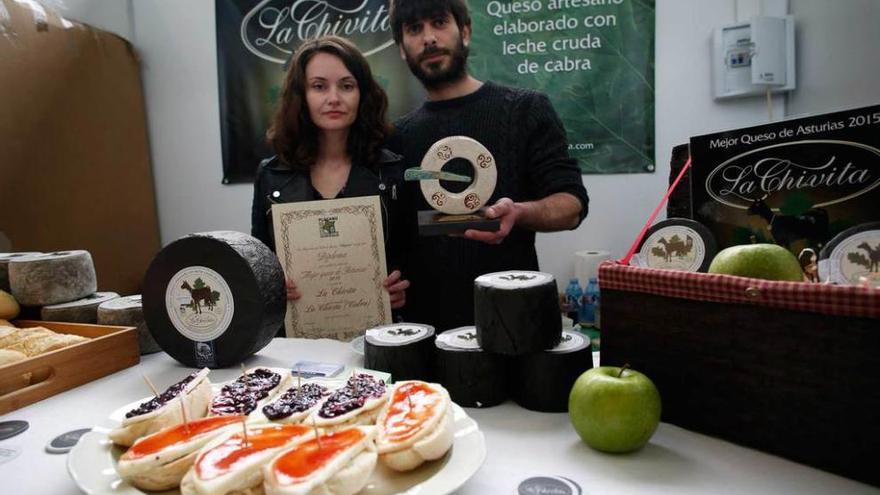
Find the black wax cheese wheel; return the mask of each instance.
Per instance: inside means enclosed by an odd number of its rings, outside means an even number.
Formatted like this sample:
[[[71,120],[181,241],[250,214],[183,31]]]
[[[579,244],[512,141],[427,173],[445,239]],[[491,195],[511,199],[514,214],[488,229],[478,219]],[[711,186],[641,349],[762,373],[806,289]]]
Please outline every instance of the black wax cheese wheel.
[[[391,374],[394,381],[409,380],[432,381],[431,364],[434,347],[434,328],[428,325],[405,323],[400,323],[375,327],[367,330],[364,337],[365,357],[365,368],[387,372]]]
[[[821,250],[818,256],[818,277],[821,282],[829,282],[847,285],[860,285],[864,284],[874,287],[880,287],[880,222],[869,222],[852,227],[843,231],[830,240]],[[806,272],[810,261],[805,253],[801,253],[800,261]]]
[[[265,244],[246,234],[228,231],[191,234],[171,243],[158,253],[147,270],[143,291],[144,314],[150,331],[163,350],[186,366],[215,368],[236,365],[266,346],[282,326],[286,307],[283,271],[276,256]]]
[[[435,340],[435,352],[434,369],[435,379],[447,389],[453,402],[463,407],[489,407],[502,403],[508,396],[508,376],[511,358],[503,355],[489,353],[480,348],[476,339],[476,330],[472,325],[446,331],[438,335]]]
[[[561,323],[559,302],[555,278],[548,273],[529,271],[508,271],[486,274],[475,279],[474,286],[474,320],[478,342],[481,348],[488,352],[510,355],[520,355],[544,350],[556,346],[561,338]]]
[[[567,412],[569,395],[573,384],[582,373],[592,367],[592,353],[590,339],[579,333],[570,331],[563,331],[561,343],[552,349],[515,358],[514,367],[514,378],[512,382],[512,398],[521,406],[527,409],[544,412]]]
[[[97,292],[78,300],[70,302],[45,306],[41,308],[41,319],[47,321],[53,321],[83,323],[89,323],[93,324],[98,322],[98,306],[105,302],[120,297],[116,292]]]
[[[32,255],[43,254],[40,252],[14,252],[12,253],[0,253],[0,290],[3,290],[7,292],[11,292],[8,275],[8,265],[11,259],[17,259]]]
[[[34,255],[11,259],[8,266],[11,292],[20,304],[26,306],[42,306],[74,301],[94,293],[97,289],[96,275],[93,261],[89,252],[84,250],[72,250]]]
[[[162,350],[153,337],[144,318],[141,294],[110,299],[98,306],[97,311],[98,323],[102,325],[127,326],[137,327],[140,354],[150,354]]]
[[[632,261],[632,265],[651,268],[672,269],[693,272],[705,272],[717,252],[717,245],[714,236],[709,229],[700,223],[689,219],[679,218],[671,218],[656,223],[647,231]]]

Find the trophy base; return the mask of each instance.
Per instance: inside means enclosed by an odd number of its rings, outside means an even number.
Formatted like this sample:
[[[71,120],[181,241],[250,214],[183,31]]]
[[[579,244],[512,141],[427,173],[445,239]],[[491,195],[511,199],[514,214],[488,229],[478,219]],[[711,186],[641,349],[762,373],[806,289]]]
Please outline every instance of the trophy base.
[[[418,221],[419,235],[424,236],[429,236],[455,234],[460,234],[469,229],[494,232],[500,229],[500,220],[496,219],[489,219],[485,217],[483,207],[481,209],[469,214],[465,214],[453,215],[441,213],[434,210],[418,211]]]

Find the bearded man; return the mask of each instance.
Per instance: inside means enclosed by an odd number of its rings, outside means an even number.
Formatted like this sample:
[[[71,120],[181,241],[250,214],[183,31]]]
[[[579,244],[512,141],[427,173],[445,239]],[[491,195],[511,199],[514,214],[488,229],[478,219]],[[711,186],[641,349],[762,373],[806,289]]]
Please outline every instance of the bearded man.
[[[576,161],[570,157],[564,127],[547,96],[539,92],[476,80],[466,69],[471,37],[471,20],[465,0],[390,0],[389,13],[393,35],[402,57],[427,91],[428,101],[395,123],[396,131],[389,147],[404,156],[405,164],[418,165],[431,145],[440,139],[451,136],[467,136],[483,144],[494,156],[498,173],[496,189],[487,203],[486,217],[500,219],[500,229],[495,232],[468,230],[463,236],[413,237],[407,264],[411,283],[406,314],[407,321],[431,324],[440,331],[473,323],[473,280],[484,273],[509,270],[539,270],[534,234],[577,228],[587,214],[589,201]],[[420,193],[418,184],[412,181],[407,187],[406,196],[412,210],[429,210],[429,206]],[[452,160],[443,170],[473,175],[472,166]]]

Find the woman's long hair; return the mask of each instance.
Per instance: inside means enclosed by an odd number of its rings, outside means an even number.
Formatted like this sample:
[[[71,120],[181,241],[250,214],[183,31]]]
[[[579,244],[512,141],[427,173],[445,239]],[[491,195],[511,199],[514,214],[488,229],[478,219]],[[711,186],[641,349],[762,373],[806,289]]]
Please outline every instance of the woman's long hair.
[[[356,118],[349,132],[347,143],[347,150],[353,162],[372,167],[377,163],[380,148],[391,131],[386,119],[388,101],[385,92],[374,79],[367,60],[353,43],[342,37],[328,35],[303,42],[291,59],[285,78],[280,103],[267,134],[267,140],[284,164],[306,170],[314,164],[318,156],[319,130],[311,120],[305,95],[306,89],[305,68],[316,53],[326,53],[338,56],[357,81],[360,97]]]

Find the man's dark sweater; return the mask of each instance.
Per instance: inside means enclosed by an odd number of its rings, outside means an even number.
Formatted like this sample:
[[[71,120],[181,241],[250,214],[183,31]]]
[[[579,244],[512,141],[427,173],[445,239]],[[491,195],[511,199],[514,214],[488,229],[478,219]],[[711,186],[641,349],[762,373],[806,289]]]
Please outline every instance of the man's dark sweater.
[[[456,99],[424,103],[421,107],[396,122],[397,131],[389,144],[392,150],[403,155],[406,166],[418,166],[429,147],[439,139],[460,135],[470,137],[482,143],[493,155],[498,168],[498,179],[494,193],[487,205],[494,204],[499,198],[507,197],[516,202],[539,200],[553,193],[568,192],[582,202],[581,221],[587,214],[588,198],[575,160],[569,157],[564,129],[547,96],[534,91],[503,86],[487,82],[476,92]],[[473,323],[473,281],[478,275],[503,270],[538,270],[534,231],[515,227],[500,245],[490,245],[476,241],[445,236],[420,237],[414,234],[410,238],[409,254],[404,274],[411,282],[404,314],[408,321],[431,324],[439,331]],[[405,190],[410,210],[429,210],[417,182],[409,182]]]

